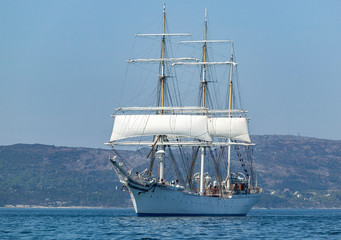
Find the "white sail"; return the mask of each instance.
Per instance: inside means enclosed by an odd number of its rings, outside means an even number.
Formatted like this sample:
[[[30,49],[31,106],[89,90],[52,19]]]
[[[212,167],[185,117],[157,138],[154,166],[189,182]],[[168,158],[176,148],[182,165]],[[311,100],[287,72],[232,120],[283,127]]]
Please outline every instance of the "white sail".
[[[208,132],[207,121],[207,116],[193,115],[115,115],[115,121],[110,141],[111,142],[127,138],[142,136],[165,135],[172,135],[185,137],[196,138],[206,141],[212,141],[212,140]]]
[[[247,143],[251,143],[250,137],[248,131],[247,122],[246,118],[242,118],[232,117],[234,118],[226,117],[210,117],[212,118],[208,118],[208,124],[209,134],[211,137],[215,137],[230,138],[236,140],[242,141]]]

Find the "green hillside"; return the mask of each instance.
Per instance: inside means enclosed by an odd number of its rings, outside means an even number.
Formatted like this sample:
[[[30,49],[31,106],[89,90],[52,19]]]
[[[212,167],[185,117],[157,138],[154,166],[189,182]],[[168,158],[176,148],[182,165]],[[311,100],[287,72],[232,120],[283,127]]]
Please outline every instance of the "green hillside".
[[[120,190],[121,187],[109,163],[108,159],[111,152],[107,150],[100,149],[78,148],[59,147],[36,144],[32,145],[20,144],[0,147],[0,206],[11,205],[30,205],[53,206],[102,206],[109,207],[113,206],[122,207],[127,206],[128,195]]]
[[[101,207],[132,207],[127,192],[121,191],[121,186],[108,159],[112,154],[112,150],[83,148],[60,147],[37,144],[18,144],[7,146],[0,146],[0,207],[25,205],[34,206],[78,206]],[[341,141],[328,140],[303,137],[268,135],[264,136],[253,136],[253,140],[256,144],[253,152],[258,179],[258,185],[264,188],[264,193],[257,207],[276,208],[326,208],[341,207]],[[118,154],[126,156],[131,166],[146,166],[145,151],[136,152],[130,151],[122,151]]]

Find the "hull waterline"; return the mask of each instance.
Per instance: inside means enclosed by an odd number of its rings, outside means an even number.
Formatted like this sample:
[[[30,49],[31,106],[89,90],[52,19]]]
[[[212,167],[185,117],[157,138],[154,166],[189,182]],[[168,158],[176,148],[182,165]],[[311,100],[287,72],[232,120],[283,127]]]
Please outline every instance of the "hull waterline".
[[[115,170],[121,182],[127,189],[130,195],[137,216],[245,216],[258,201],[262,193],[246,194],[234,194],[224,198],[220,197],[202,196],[196,193],[183,191],[185,190],[181,187],[177,186],[172,186],[160,183],[152,182],[148,183],[137,181],[132,178],[118,165],[116,161],[112,161]]]

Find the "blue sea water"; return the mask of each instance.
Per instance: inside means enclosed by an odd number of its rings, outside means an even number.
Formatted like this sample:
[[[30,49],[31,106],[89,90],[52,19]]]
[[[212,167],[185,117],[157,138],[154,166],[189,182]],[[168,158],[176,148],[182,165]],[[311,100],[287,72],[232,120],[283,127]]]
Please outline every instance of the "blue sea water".
[[[228,239],[252,239],[256,238],[279,239],[293,239],[297,238],[316,239],[341,239],[341,210],[290,210],[286,209],[268,210],[259,209],[253,210],[245,217],[137,217],[132,209],[20,209],[0,208],[0,239]]]

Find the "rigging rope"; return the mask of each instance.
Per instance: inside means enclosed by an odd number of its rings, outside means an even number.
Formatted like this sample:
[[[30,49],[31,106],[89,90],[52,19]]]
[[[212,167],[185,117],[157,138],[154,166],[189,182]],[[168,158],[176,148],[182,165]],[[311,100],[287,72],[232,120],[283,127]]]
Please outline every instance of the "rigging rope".
[[[148,177],[151,178],[152,174],[152,172],[155,160],[155,149],[152,150],[151,158],[148,170]]]
[[[212,159],[213,164],[214,162],[214,167],[216,176],[219,183],[221,182],[221,175],[218,161],[217,161],[215,156],[214,155],[211,147],[209,147],[209,151]]]
[[[199,151],[199,147],[192,147],[192,160],[189,173],[187,174],[185,182],[186,181],[189,185],[189,186],[192,190],[193,186],[193,174],[196,161]]]
[[[184,182],[182,175],[181,177],[181,173],[178,165],[174,157],[174,155],[170,147],[168,146],[167,146],[169,153],[169,159],[170,159],[175,173],[178,180],[179,180],[180,184],[184,185],[185,181]]]
[[[186,176],[188,175],[189,167],[187,164],[188,162],[188,158],[184,155],[186,155],[183,150],[181,146],[178,146],[179,152],[180,153],[180,157],[182,161],[183,168]],[[179,139],[176,140],[179,142]]]
[[[236,144],[235,149],[237,153],[238,158],[240,162],[245,174],[246,174],[247,178],[249,177],[249,174],[243,159],[242,156],[242,154],[240,152],[239,145],[238,147]]]
[[[134,169],[132,165],[130,165],[130,163],[123,158],[125,157],[122,157],[116,149],[112,146],[112,149],[113,151],[118,157],[130,170]]]

